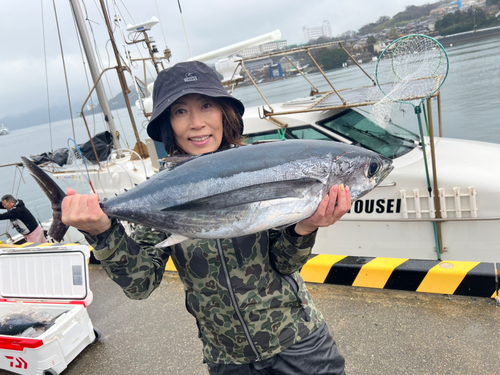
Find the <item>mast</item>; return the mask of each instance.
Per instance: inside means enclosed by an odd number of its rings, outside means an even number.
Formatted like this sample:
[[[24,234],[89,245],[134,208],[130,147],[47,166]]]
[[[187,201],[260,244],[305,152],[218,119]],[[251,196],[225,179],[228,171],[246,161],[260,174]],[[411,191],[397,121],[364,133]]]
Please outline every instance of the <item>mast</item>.
[[[136,144],[135,151],[142,157],[149,157],[147,149],[145,144],[141,142],[129,101],[128,94],[130,91],[128,88],[124,74],[124,70],[128,69],[122,66],[121,59],[115,42],[113,33],[107,13],[105,5],[104,0],[100,0],[101,7],[103,12],[104,19],[108,30],[108,32],[115,56],[117,64],[117,72],[119,80],[122,90],[124,98],[131,122],[133,128],[137,143]]]
[[[96,84],[96,91],[99,103],[104,114],[106,122],[112,135],[113,144],[115,149],[117,150],[121,149],[121,145],[118,139],[116,129],[107,99],[102,82],[98,80],[100,74],[90,39],[88,35],[83,16],[78,0],[69,0],[72,7],[73,12],[77,25],[79,33],[84,49],[94,84]]]

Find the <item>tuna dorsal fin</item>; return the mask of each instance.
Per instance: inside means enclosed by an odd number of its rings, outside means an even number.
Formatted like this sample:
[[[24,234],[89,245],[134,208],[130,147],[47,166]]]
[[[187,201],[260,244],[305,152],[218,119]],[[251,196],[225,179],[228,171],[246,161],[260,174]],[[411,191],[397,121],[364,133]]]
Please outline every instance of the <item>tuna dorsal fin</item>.
[[[162,209],[162,211],[188,211],[224,209],[236,206],[262,201],[289,198],[302,198],[304,190],[315,186],[320,190],[322,187],[322,183],[315,179],[303,178],[303,179],[280,181],[249,186],[191,201]]]

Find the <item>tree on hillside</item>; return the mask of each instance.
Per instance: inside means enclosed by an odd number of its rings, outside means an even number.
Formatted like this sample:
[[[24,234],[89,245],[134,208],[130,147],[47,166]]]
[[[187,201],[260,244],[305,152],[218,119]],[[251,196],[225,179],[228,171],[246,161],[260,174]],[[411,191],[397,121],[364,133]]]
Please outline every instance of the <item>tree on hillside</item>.
[[[396,39],[398,37],[399,33],[397,28],[396,27],[392,27],[389,32],[388,37],[392,39]]]
[[[323,36],[309,42],[308,45],[312,45],[319,44],[328,43],[334,40],[332,39],[334,38],[329,38]]]
[[[499,6],[500,4],[500,0],[486,0],[486,5],[491,6],[495,5]]]
[[[368,48],[368,52],[373,53],[374,53],[374,44],[377,42],[375,37],[373,36],[369,36],[367,39]]]
[[[344,40],[348,40],[352,38],[356,35],[356,32],[354,31],[350,30],[338,35],[339,39]]]
[[[382,16],[377,20],[376,24],[382,24],[390,20],[392,18],[388,16]]]
[[[324,70],[328,70],[342,67],[342,64],[347,61],[348,57],[346,53],[341,49],[328,49],[323,51],[320,56],[318,60],[321,65],[322,63]]]
[[[374,32],[374,30],[377,25],[376,23],[371,23],[361,27],[358,31],[358,34],[363,35],[369,34]]]
[[[487,16],[483,9],[479,8],[470,8],[465,11],[456,10],[455,12],[446,14],[444,17],[436,21],[435,28],[441,35],[446,35],[473,30],[478,27],[485,25],[488,21]]]

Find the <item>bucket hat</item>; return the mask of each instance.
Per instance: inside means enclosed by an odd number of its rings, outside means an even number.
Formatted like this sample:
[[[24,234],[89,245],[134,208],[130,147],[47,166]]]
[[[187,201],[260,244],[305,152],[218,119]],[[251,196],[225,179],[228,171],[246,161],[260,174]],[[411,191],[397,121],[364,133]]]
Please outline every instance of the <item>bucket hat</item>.
[[[202,62],[196,61],[179,63],[167,69],[160,72],[155,82],[153,92],[153,113],[147,128],[147,132],[150,138],[156,141],[163,143],[168,153],[173,142],[173,133],[170,121],[170,116],[167,110],[176,100],[185,95],[192,94],[200,94],[215,98],[226,98],[231,104],[238,114],[242,117],[245,109],[243,103],[229,94],[227,92],[214,70]]]

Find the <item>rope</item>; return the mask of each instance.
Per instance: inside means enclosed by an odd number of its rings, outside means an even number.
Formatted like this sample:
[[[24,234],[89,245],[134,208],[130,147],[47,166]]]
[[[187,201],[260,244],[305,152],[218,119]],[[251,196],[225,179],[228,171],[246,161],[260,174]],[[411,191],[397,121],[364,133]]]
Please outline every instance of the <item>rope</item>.
[[[188,38],[182,13],[181,5],[180,4],[180,0],[177,0],[181,17],[183,25],[186,38],[186,40],[190,57],[192,57],[191,51]]]
[[[95,189],[94,188],[90,179],[90,177],[87,164],[84,156],[80,148],[74,139],[69,138],[68,141],[68,151],[73,155],[74,163],[80,172],[88,182],[93,192],[96,193]],[[69,144],[69,141],[72,141],[76,147],[81,157],[86,170],[87,175],[85,175],[78,165],[78,162],[74,156],[74,154]]]
[[[53,156],[53,148],[51,124],[50,100],[49,90],[47,65],[46,50],[45,36],[44,25],[43,1],[44,0],[41,0],[42,31],[43,43],[44,57],[45,71],[46,85],[47,103],[48,117],[50,140],[50,148],[52,156]]]
[[[133,22],[134,25],[136,23],[132,16],[125,5],[122,0],[120,0],[125,9],[129,15]],[[121,11],[120,14],[121,16]],[[123,19],[123,16],[122,17]]]
[[[55,15],[56,22],[58,33],[59,42],[62,58],[63,67],[65,78],[66,87],[68,99],[69,108],[70,112],[70,117],[72,125],[73,137],[76,138],[75,135],[75,129],[73,119],[71,102],[68,84],[67,74],[66,69],[64,56],[60,31],[58,20],[56,7],[55,2],[55,0],[53,0],[54,13]]]
[[[277,130],[280,140],[284,140],[286,139],[285,135],[286,131],[285,128],[280,128]]]
[[[155,3],[158,15],[160,21],[160,25],[161,27],[164,40],[165,46],[167,46],[167,43],[163,27],[163,23],[162,23],[159,10],[157,2],[157,0],[155,0]]]
[[[25,184],[26,182],[24,180],[22,175],[23,175],[24,168],[21,168],[18,166],[16,166],[16,169],[20,169],[20,173],[18,186],[15,194],[12,195],[18,196],[19,195],[20,185],[21,187],[21,182],[22,180]],[[15,184],[15,179],[14,182]]]

